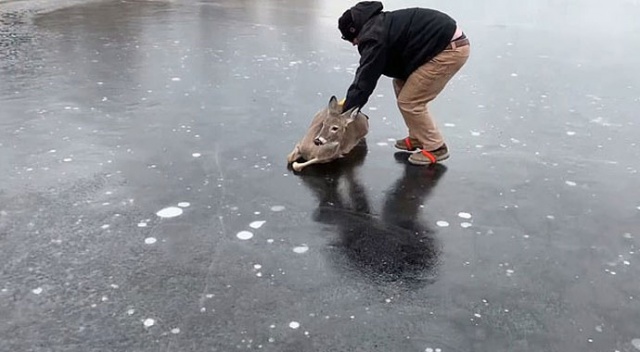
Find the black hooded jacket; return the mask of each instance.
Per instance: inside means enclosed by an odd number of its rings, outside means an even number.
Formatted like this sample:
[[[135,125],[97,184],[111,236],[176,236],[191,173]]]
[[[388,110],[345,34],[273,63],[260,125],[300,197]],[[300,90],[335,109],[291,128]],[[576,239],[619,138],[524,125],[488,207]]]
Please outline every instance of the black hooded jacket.
[[[456,30],[457,23],[449,16],[436,10],[420,8],[411,8],[387,12],[382,10],[383,6],[381,2],[373,1],[365,1],[357,4],[351,9],[354,25],[358,33],[358,50],[361,56],[354,80],[347,92],[346,100],[343,108],[345,112],[353,107],[363,107],[373,92],[381,75],[406,80],[412,72],[444,50],[451,40]]]

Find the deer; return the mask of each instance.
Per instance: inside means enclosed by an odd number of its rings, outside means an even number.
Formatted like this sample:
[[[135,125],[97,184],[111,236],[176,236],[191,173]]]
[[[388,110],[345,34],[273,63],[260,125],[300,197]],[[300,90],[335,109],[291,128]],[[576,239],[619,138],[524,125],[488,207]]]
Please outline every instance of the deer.
[[[306,133],[293,149],[287,157],[288,162],[296,172],[300,172],[307,166],[320,163],[328,163],[345,156],[351,152],[367,134],[369,129],[368,116],[361,112],[359,107],[354,107],[343,113],[342,106],[335,96],[331,96],[327,107],[316,113]],[[305,162],[298,162],[303,158]]]

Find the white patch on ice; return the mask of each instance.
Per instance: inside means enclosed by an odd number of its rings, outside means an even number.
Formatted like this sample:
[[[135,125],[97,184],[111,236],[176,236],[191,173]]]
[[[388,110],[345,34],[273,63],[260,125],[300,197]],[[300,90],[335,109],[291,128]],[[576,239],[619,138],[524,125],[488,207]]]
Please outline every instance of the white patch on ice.
[[[298,322],[292,321],[291,323],[290,321],[289,327],[293,329],[297,329],[301,326],[300,325]]]
[[[174,77],[170,80],[175,81],[181,81],[181,78],[177,77]]]
[[[637,339],[633,339],[631,342],[634,348],[637,348],[635,349],[640,350],[640,338],[635,338]]]
[[[133,309],[129,309],[127,312],[128,315],[133,315],[135,312],[135,310]]]
[[[145,327],[150,327],[154,325],[155,324],[155,320],[150,318],[146,318],[148,319],[145,319],[143,323]]]
[[[597,118],[590,121],[590,122],[601,125],[601,126],[606,127],[618,127],[622,125],[618,124],[614,124],[609,122],[602,117],[597,117]]]
[[[156,215],[162,218],[171,218],[176,217],[182,215],[183,211],[181,208],[175,207],[167,207],[157,212]]]
[[[190,206],[190,203],[188,202],[182,202],[178,203],[178,206],[182,208],[185,208]]]
[[[445,123],[444,126],[447,127],[454,127],[457,126],[453,123]]]
[[[50,153],[56,153],[56,151],[57,150],[53,149],[48,152]]]
[[[371,111],[375,111],[379,108],[375,107],[369,107],[369,110]]]
[[[62,160],[65,162],[70,162],[74,159],[70,158],[66,158]]]
[[[471,131],[471,135],[474,136],[480,136],[480,132],[475,131]]]
[[[388,143],[386,142],[378,142],[377,145],[380,146],[388,146]]]
[[[512,276],[514,272],[515,271],[511,269],[507,269],[506,272],[507,276]]]
[[[44,290],[40,287],[37,288],[31,291],[35,294],[38,295],[42,293],[43,291]]]
[[[577,133],[573,131],[572,131],[568,131],[565,133],[569,136],[573,136]]]
[[[237,234],[237,238],[241,239],[242,240],[248,240],[254,237],[253,233],[252,233],[248,231],[241,231]]]
[[[301,254],[306,253],[309,249],[309,247],[307,245],[303,244],[302,246],[298,246],[293,248],[293,251],[296,253]]]
[[[555,216],[551,215],[547,215],[546,217],[548,218],[546,219],[553,220],[555,219]]]
[[[111,226],[107,224],[103,225],[102,224],[101,229],[107,229]]]
[[[141,222],[136,226],[141,227],[147,227],[147,223],[145,222]]]
[[[450,224],[446,221],[441,220],[436,222],[437,226],[442,227],[448,227],[449,225]]]
[[[272,243],[274,243],[274,240],[272,239],[268,239],[267,242],[271,244]]]
[[[285,207],[281,205],[276,205],[271,207],[271,211],[278,212],[285,210]]]
[[[254,229],[258,229],[262,227],[266,222],[266,221],[261,220],[259,221],[255,221],[251,222],[249,226]]]
[[[171,333],[174,334],[178,334],[180,333],[180,329],[179,328],[175,328],[171,330]]]
[[[469,213],[463,212],[459,212],[458,216],[461,218],[466,219],[471,219],[472,215]]]
[[[464,222],[459,225],[463,228],[468,228],[472,226],[472,224],[468,222]]]
[[[262,268],[262,265],[258,264],[255,264],[254,267],[257,271],[258,270]]]
[[[479,103],[478,108],[485,108],[485,105],[480,104]]]
[[[512,73],[511,75],[512,77],[516,77],[519,75],[516,73]]]
[[[477,318],[481,318],[481,314],[476,313],[473,315]]]
[[[201,153],[192,153],[192,156],[195,158],[199,158],[201,155]]]
[[[149,237],[145,239],[145,244],[155,244],[157,241],[157,239],[153,237]]]
[[[570,181],[565,181],[565,183],[569,186],[573,187],[577,185],[576,182]]]

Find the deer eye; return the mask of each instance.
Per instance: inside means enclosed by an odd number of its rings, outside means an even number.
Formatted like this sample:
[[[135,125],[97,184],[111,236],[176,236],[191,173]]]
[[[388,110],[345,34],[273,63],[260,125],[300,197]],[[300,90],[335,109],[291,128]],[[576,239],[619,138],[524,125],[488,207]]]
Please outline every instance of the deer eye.
[[[335,132],[339,130],[339,127],[337,126],[332,126],[331,129],[331,131]]]

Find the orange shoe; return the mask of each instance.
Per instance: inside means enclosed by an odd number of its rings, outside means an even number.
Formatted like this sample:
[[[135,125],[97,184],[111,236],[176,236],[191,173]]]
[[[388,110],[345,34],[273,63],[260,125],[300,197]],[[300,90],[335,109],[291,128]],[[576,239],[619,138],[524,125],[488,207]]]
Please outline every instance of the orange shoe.
[[[447,145],[443,144],[440,148],[432,151],[421,150],[418,152],[411,155],[408,160],[411,163],[415,165],[425,165],[434,164],[445,160],[449,158],[449,151]]]
[[[418,140],[413,138],[407,137],[406,138],[398,140],[397,141],[396,139],[395,148],[406,151],[414,151],[420,148],[421,148],[421,146]]]

